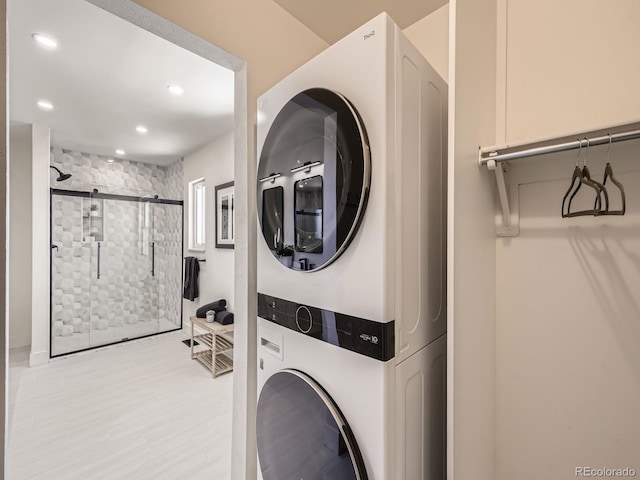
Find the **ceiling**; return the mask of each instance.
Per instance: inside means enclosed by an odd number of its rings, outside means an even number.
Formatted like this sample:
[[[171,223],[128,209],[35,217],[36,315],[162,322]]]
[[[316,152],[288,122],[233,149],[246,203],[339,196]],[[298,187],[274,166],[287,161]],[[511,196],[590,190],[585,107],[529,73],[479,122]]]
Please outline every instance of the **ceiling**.
[[[233,128],[233,72],[200,57],[129,23],[83,0],[10,0],[8,9],[10,70],[10,118],[12,122],[41,124],[50,127],[52,146],[132,160],[166,165],[204,146],[217,136]],[[32,33],[44,33],[56,39],[60,46],[54,50],[45,49],[32,39]],[[55,109],[43,112],[36,104],[41,98],[50,101]],[[181,96],[171,95],[166,86],[175,84],[185,89]],[[146,126],[149,133],[141,134],[135,130],[138,125]],[[116,155],[115,149],[125,149],[125,155]]]
[[[448,3],[448,0],[356,0],[352,1],[338,0],[273,0],[329,44],[334,43],[382,12],[387,12],[402,30]]]

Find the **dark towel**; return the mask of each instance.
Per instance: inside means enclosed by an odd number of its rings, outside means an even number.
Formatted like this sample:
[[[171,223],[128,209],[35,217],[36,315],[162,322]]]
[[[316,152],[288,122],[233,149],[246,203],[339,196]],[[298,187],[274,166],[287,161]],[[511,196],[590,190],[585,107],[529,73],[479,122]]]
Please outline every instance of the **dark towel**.
[[[234,323],[234,314],[225,310],[226,311],[217,312],[215,316],[215,321],[222,324],[222,325],[226,325]]]
[[[219,312],[225,310],[226,304],[227,303],[225,299],[222,299],[215,301],[205,305],[197,309],[196,313],[196,317],[201,318],[206,318],[206,311],[212,310],[215,312]]]
[[[197,257],[185,257],[184,280],[184,287],[183,296],[184,298],[192,301],[199,296],[198,278],[199,272],[199,263]]]

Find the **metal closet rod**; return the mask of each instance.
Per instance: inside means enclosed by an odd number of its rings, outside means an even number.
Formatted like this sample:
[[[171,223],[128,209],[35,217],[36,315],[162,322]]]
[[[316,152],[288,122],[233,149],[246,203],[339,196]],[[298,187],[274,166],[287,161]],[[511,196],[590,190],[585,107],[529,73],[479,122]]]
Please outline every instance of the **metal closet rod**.
[[[640,129],[635,129],[616,133],[600,135],[593,137],[584,137],[571,141],[536,147],[529,147],[525,146],[518,150],[517,147],[505,147],[494,149],[488,149],[480,152],[479,162],[480,166],[486,166],[489,161],[494,161],[497,163],[503,162],[551,153],[577,149],[582,145],[583,147],[607,144],[611,141],[612,143],[636,139],[640,139]],[[500,153],[500,150],[511,150],[516,149],[505,153]],[[638,123],[633,125],[637,127]],[[615,131],[615,128],[610,129]]]

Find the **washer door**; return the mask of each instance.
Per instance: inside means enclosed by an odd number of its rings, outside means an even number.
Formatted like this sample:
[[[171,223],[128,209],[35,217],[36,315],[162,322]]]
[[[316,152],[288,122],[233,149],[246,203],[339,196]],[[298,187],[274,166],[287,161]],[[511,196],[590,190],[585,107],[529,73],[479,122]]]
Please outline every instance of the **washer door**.
[[[369,145],[364,125],[352,104],[340,94],[326,89],[309,89],[295,96],[279,112],[269,130],[260,157],[257,186],[258,211],[264,240],[273,254],[284,265],[294,270],[311,271],[320,269],[334,261],[347,247],[355,235],[364,212],[369,192],[371,171]]]
[[[271,376],[262,388],[257,407],[257,445],[260,468],[264,480],[362,480],[368,479],[356,441],[342,414],[327,393],[311,378],[299,371],[286,369]]]

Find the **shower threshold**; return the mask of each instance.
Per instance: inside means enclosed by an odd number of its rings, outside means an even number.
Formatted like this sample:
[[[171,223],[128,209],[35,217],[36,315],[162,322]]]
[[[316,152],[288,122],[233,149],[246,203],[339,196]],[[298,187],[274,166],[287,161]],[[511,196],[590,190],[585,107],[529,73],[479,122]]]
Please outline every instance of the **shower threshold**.
[[[51,354],[49,359],[54,359],[92,351],[121,344],[134,342],[139,340],[148,339],[157,336],[182,330],[182,326],[176,326],[175,328],[139,336],[128,338],[127,337],[107,343],[101,343],[101,344],[88,347],[79,348],[59,354]]]

